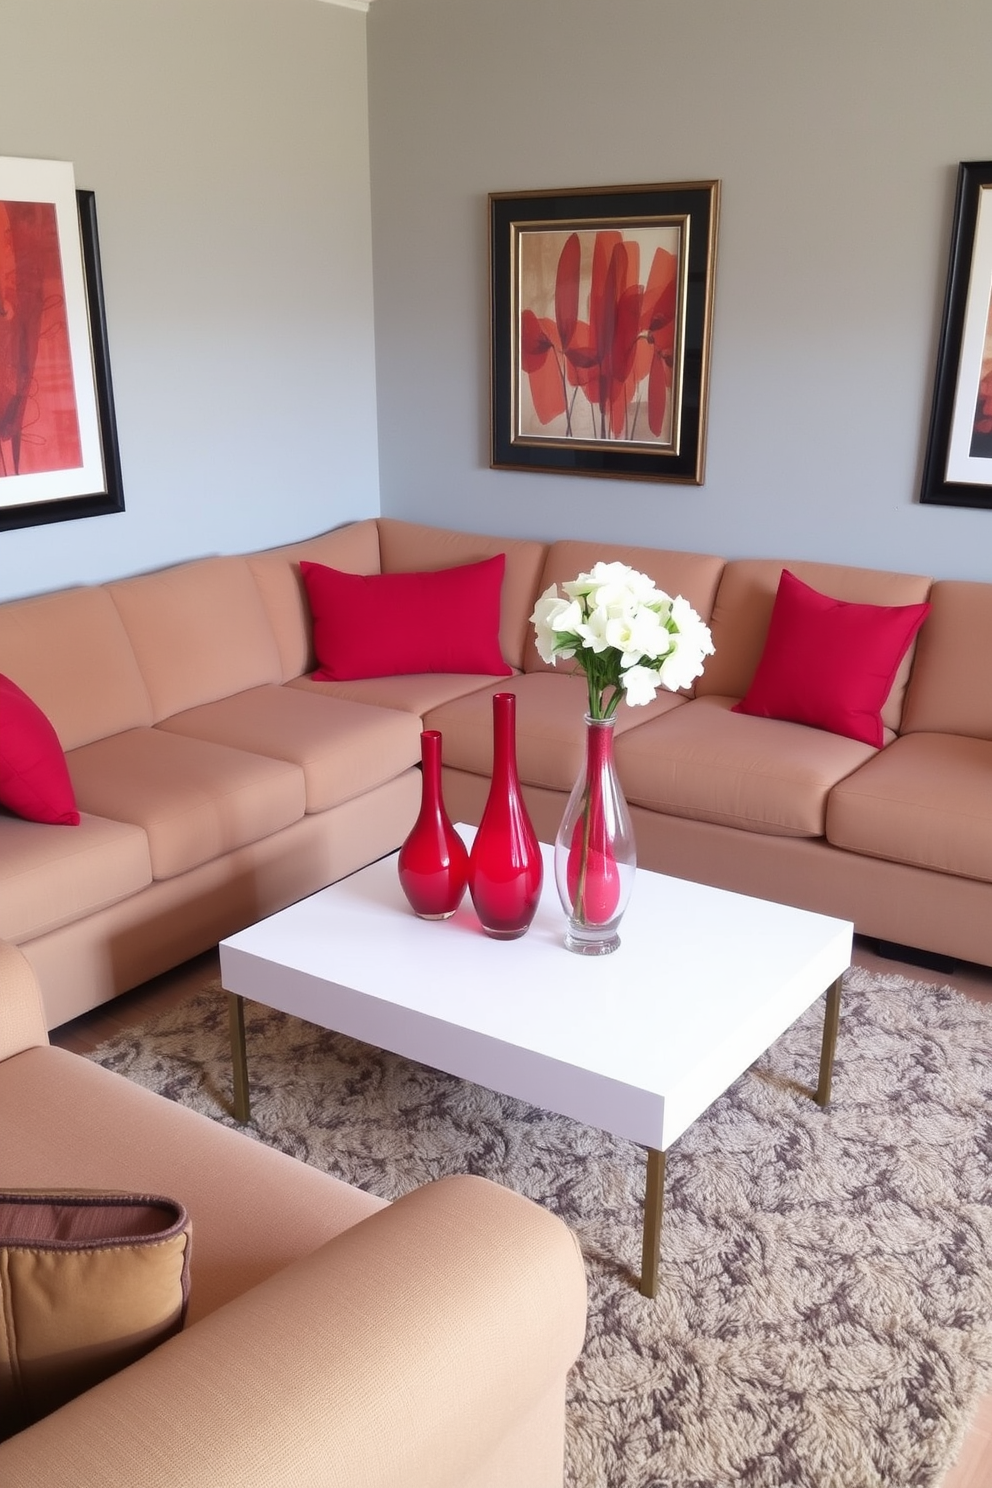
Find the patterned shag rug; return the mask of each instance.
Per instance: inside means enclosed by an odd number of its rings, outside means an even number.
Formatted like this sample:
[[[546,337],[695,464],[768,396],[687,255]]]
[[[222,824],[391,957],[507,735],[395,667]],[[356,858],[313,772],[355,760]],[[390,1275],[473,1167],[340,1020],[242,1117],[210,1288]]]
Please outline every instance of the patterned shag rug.
[[[651,1302],[637,1293],[645,1159],[637,1146],[258,1006],[247,1005],[254,1136],[387,1199],[443,1174],[468,1170],[507,1184],[554,1210],[576,1230],[586,1258],[590,1292],[589,1334],[569,1389],[567,1488],[922,1488],[936,1484],[955,1457],[977,1397],[992,1381],[992,1011],[947,988],[854,970],[847,975],[831,1108],[821,1112],[797,1082],[814,1083],[823,1013],[819,1002],[672,1147],[669,1152],[660,1294]],[[99,1047],[98,1062],[232,1126],[226,1000],[215,987],[147,1025]]]

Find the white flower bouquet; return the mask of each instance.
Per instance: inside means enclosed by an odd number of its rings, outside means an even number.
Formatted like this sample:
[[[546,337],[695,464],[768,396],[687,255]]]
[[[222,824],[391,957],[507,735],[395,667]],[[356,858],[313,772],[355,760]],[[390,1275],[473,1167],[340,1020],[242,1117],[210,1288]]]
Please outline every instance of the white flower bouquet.
[[[596,562],[591,571],[563,584],[564,598],[553,584],[541,596],[530,618],[535,627],[537,650],[547,664],[574,659],[587,677],[590,718],[611,719],[623,697],[631,707],[651,703],[660,685],[674,692],[687,686],[703,671],[704,659],[714,651],[709,628],[682,596],[670,597],[646,575],[620,563]]]

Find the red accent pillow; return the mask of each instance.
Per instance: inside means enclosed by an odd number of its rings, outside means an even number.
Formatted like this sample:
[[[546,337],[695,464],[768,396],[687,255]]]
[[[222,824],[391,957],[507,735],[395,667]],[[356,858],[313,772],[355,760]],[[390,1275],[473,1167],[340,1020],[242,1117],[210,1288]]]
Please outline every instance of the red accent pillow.
[[[300,565],[312,614],[314,649],[319,668],[311,674],[314,679],[335,681],[424,673],[463,673],[508,676],[513,671],[504,661],[499,644],[500,596],[505,564],[504,553],[483,561],[431,572],[356,575],[304,560]]]
[[[0,806],[27,820],[53,824],[78,825],[80,818],[63,750],[52,725],[40,708],[11,680],[0,674]]]
[[[929,602],[890,607],[841,601],[818,593],[785,568],[781,575],[763,653],[748,692],[732,711],[801,723],[880,747],[884,744],[881,712],[901,662],[930,609]]]

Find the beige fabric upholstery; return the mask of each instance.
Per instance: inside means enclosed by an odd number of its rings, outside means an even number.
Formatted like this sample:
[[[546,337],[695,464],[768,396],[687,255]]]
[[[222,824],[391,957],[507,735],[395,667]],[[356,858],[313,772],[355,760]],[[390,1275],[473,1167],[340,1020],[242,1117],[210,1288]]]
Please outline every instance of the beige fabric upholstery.
[[[146,887],[152,878],[148,839],[140,826],[84,814],[76,827],[50,826],[39,832],[37,825],[0,812],[0,936],[16,941],[26,936],[40,935],[116,902]]]
[[[287,828],[173,878],[153,882],[148,888],[90,916],[24,942],[23,949],[43,985],[48,1027],[55,1027],[214,945],[217,941],[398,848],[413,825],[420,804],[421,775],[413,768],[385,785],[321,814],[303,816]]]
[[[311,539],[250,555],[246,559],[260,593],[277,642],[281,663],[281,679],[286,681],[314,669],[311,615],[299,567],[303,559],[352,573],[370,574],[379,572],[379,542],[377,521],[369,518]]]
[[[921,947],[954,957],[992,965],[992,885],[834,848],[822,839],[769,836],[631,807],[640,862],[656,870],[854,921],[863,935]]]
[[[281,678],[279,651],[255,581],[244,557],[206,558],[105,586],[121,616],[152,701],[154,720]]]
[[[303,773],[299,766],[153,728],[132,730],[94,743],[66,756],[80,810],[140,826],[147,834],[153,877],[166,879],[272,833],[302,816],[306,805]]]
[[[208,1314],[377,1208],[382,1202],[266,1146],[247,1139],[232,1146],[228,1129],[172,1102],[163,1114],[161,1097],[65,1050],[45,1046],[17,1055],[0,1069],[0,1108],[5,1114],[4,1127],[17,1132],[17,1140],[0,1146],[0,1187],[86,1188],[167,1194],[185,1205],[192,1222],[194,1257],[188,1316],[190,1323]]]
[[[470,676],[463,674],[427,673],[336,682],[311,680],[308,676],[296,677],[286,687],[319,692],[331,697],[411,713],[421,717],[433,709],[466,693],[493,687],[493,675]]]
[[[546,551],[546,545],[532,540],[486,536],[435,528],[389,518],[380,518],[378,522],[382,572],[430,571],[477,562],[503,552],[507,556],[501,599],[500,643],[503,656],[509,666],[521,669],[530,643],[531,628],[528,624]]]
[[[876,753],[871,746],[806,726],[732,713],[733,699],[708,697],[692,700],[674,712],[624,735],[617,743],[616,756],[620,778],[629,801],[659,811],[762,833],[816,837],[823,835],[828,794],[835,785]]]
[[[565,1373],[582,1343],[585,1283],[575,1241],[559,1220],[537,1206],[480,1178],[458,1177],[425,1186],[353,1227],[0,1449],[0,1475],[8,1488],[105,1488],[112,1483],[137,1488],[168,1482],[191,1488],[508,1488],[561,1488]]]
[[[64,750],[74,749],[111,733],[152,723],[151,701],[122,622],[106,588],[94,587],[76,589],[0,605],[0,671],[24,690],[50,719]]]
[[[6,1488],[158,1488],[165,1483],[194,1488],[443,1488],[561,1488],[566,1374],[583,1342],[586,1282],[577,1243],[566,1227],[547,1210],[487,1180],[462,1176],[427,1185],[390,1205],[74,1055],[39,1043],[37,991],[18,952],[0,945],[0,1040],[0,1130],[0,1187],[99,1188],[166,1193],[185,1205],[193,1228],[193,1275],[186,1331],[0,1446],[0,1480]]]
[[[897,740],[832,793],[827,815],[827,835],[832,844],[850,851],[992,882],[992,741],[939,734],[913,733]]]
[[[647,709],[620,708],[616,752],[629,792],[654,805],[646,835],[700,812],[699,829],[735,832],[734,856],[766,863],[764,840],[823,839],[828,793],[874,758],[868,747],[796,725],[732,715],[729,707],[746,692],[762,650],[783,560],[738,559],[585,541],[538,542],[459,532],[382,517],[244,558],[207,559],[155,574],[0,607],[0,665],[47,708],[66,745],[87,833],[97,868],[47,867],[53,828],[38,828],[27,860],[2,851],[28,826],[0,817],[0,929],[16,935],[44,976],[48,1020],[62,1021],[216,941],[219,937],[401,844],[419,801],[419,725],[441,729],[446,773],[467,818],[486,801],[492,756],[491,692],[505,687],[518,693],[517,760],[529,798],[540,802],[542,835],[553,836],[582,761],[585,680],[539,662],[529,618],[538,593],[603,559],[628,562],[689,601],[711,623],[716,648],[693,692],[712,709],[690,714],[685,698],[664,693]],[[525,673],[504,679],[428,676],[313,684],[309,610],[298,570],[301,557],[355,572],[436,569],[491,557],[506,552],[501,637],[505,657]],[[931,587],[934,608],[883,709],[886,745],[900,732],[992,740],[992,690],[973,660],[992,644],[992,586],[942,582]],[[888,605],[915,603],[932,595],[929,578],[787,559],[799,579],[843,600]],[[980,813],[950,829],[944,805],[939,838],[957,845],[938,861],[983,863],[986,828]],[[974,957],[992,962],[992,929],[977,944],[971,922],[950,910],[926,932],[933,948],[953,918]],[[893,917],[883,898],[884,874],[857,911],[858,930]],[[332,762],[316,724],[316,705],[338,709],[340,752]],[[833,855],[825,858],[822,887],[809,872],[805,905],[820,909],[831,892]],[[926,863],[930,849],[922,809],[901,853]],[[298,695],[276,718],[265,699]],[[135,893],[128,885],[152,871],[158,876]],[[15,888],[4,879],[24,860]],[[839,796],[837,830],[849,809]],[[135,745],[143,730],[160,742]],[[111,839],[128,832],[126,853]]]
[[[305,779],[307,812],[321,812],[383,784],[420,760],[420,721],[409,713],[369,706],[298,689],[272,685],[244,692],[165,719],[158,727],[163,731],[238,748],[300,766]]]
[[[28,1048],[49,1043],[40,992],[34,972],[22,951],[8,941],[0,939],[0,1062]]]
[[[722,576],[713,612],[712,631],[715,654],[707,660],[705,671],[695,686],[697,695],[743,697],[751,683],[763,649],[782,568],[787,566],[801,581],[820,592],[844,601],[889,606],[917,603],[927,599],[931,582],[927,577],[797,560],[744,559],[728,562]],[[901,665],[881,715],[884,727],[898,732],[906,688],[914,654],[912,645]]]
[[[584,719],[588,704],[585,677],[565,674],[528,673],[510,678],[431,710],[425,717],[425,727],[441,730],[444,765],[490,778],[492,769],[493,745],[493,693],[510,690],[516,694],[516,755],[520,780],[570,793],[584,759]],[[682,706],[684,699],[663,691],[651,705],[633,708],[620,704],[614,736],[619,737],[649,719]]]
[[[708,623],[725,560],[716,556],[627,545],[571,540],[562,540],[554,543],[548,551],[537,588],[540,595],[552,584],[558,585],[575,579],[579,573],[589,571],[597,561],[620,562],[648,575],[660,589],[674,596],[681,594]],[[547,671],[553,669],[537,654],[531,626],[523,664],[527,672]]]
[[[992,584],[940,580],[933,585],[930,595],[932,609],[918,638],[915,665],[907,697],[901,731],[958,734],[992,740],[992,668],[987,661],[992,655]]]

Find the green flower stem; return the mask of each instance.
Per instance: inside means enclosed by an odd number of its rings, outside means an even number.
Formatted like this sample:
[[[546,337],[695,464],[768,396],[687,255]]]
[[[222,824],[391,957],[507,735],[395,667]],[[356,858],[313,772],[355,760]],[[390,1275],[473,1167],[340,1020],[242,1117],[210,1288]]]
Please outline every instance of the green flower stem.
[[[583,799],[582,818],[583,845],[576,888],[574,915],[581,925],[588,924],[585,906],[586,883],[588,874],[589,853],[591,830],[591,795],[588,780]]]
[[[616,713],[623,694],[622,686],[619,679],[619,663],[615,654],[586,652],[576,658],[587,679],[589,716],[598,721],[610,718]]]

